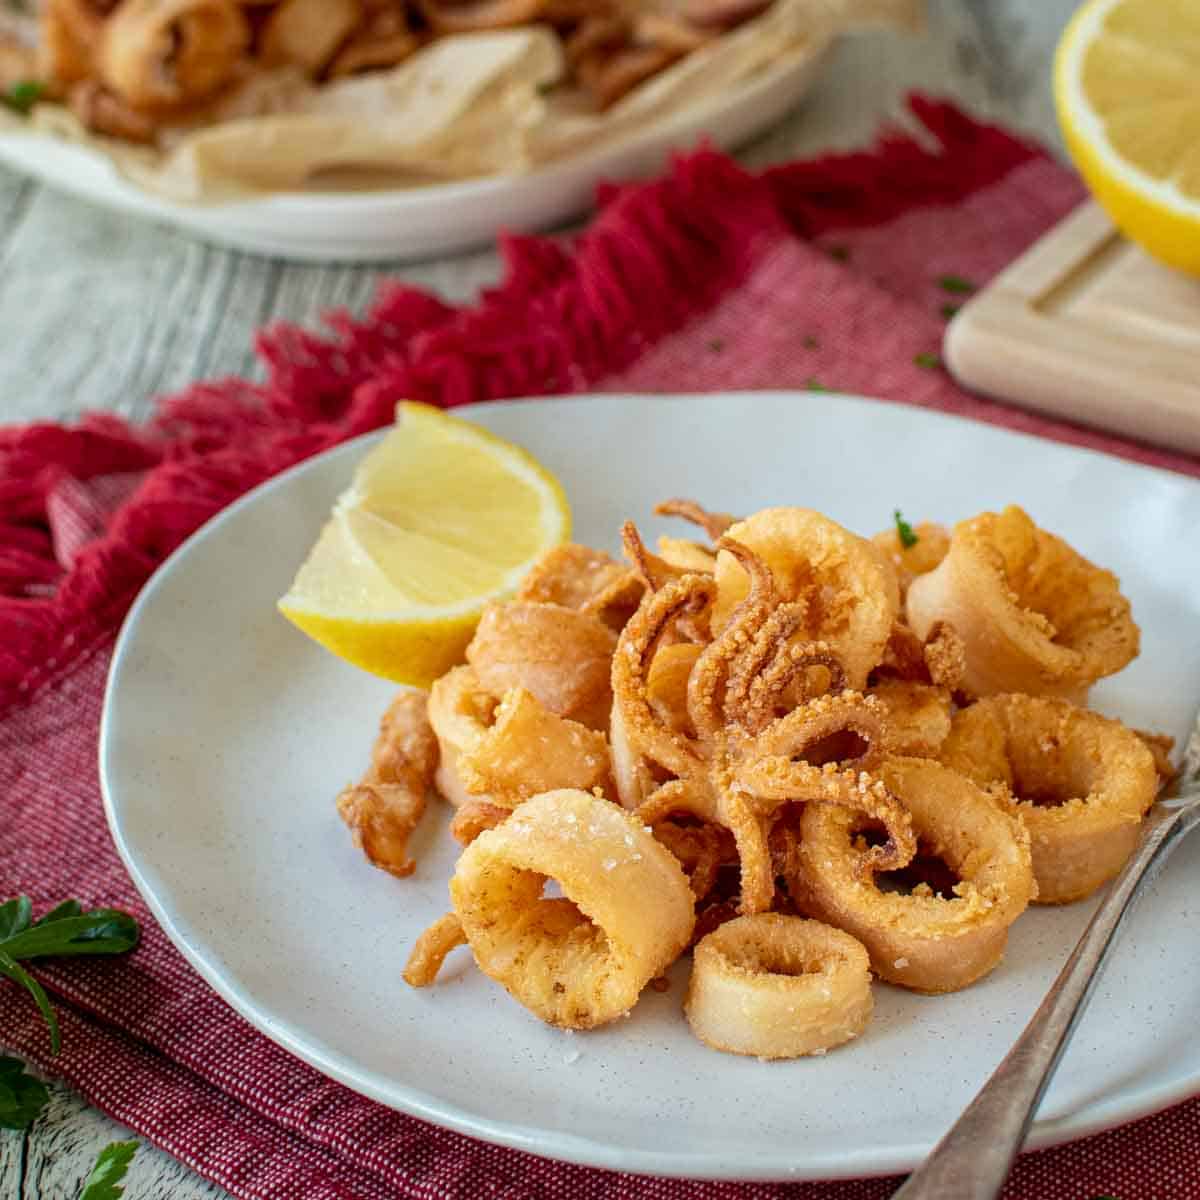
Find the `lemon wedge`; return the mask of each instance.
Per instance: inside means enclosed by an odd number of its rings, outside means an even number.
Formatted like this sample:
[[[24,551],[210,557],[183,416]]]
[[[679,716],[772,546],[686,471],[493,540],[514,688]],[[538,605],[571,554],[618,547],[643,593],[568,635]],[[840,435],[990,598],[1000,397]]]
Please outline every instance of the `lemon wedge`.
[[[1200,6],[1193,0],[1090,0],[1079,9],[1060,40],[1055,61],[1054,92],[1060,123],[1073,159],[1101,205],[1128,236],[1161,261],[1193,274],[1200,274]]]
[[[539,556],[570,535],[570,512],[562,487],[552,474],[524,450],[473,424],[424,405],[403,402],[397,409],[397,426],[365,457],[278,608],[286,618],[337,656],[376,675],[425,688],[460,659],[486,602],[510,595]]]

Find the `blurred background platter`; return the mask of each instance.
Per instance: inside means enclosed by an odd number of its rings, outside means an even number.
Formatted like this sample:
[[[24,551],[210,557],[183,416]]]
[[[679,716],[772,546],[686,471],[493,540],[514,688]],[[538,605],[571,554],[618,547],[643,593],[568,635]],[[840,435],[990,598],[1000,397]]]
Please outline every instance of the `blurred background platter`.
[[[532,172],[418,187],[363,191],[304,191],[233,203],[185,204],[159,197],[125,180],[108,158],[93,149],[55,137],[0,129],[0,161],[55,187],[119,211],[162,221],[217,245],[295,260],[313,262],[414,260],[463,250],[488,242],[501,230],[523,233],[547,229],[582,214],[590,205],[600,181],[645,178],[661,170],[674,147],[694,145],[702,138],[723,149],[733,149],[773,126],[800,102],[813,83],[824,56],[784,61],[739,87],[645,128],[627,139],[604,145]]]

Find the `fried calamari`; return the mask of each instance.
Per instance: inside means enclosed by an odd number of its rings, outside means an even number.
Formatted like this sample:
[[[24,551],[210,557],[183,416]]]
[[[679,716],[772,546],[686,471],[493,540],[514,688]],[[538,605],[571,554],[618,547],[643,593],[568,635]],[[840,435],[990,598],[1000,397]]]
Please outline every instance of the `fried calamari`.
[[[1007,692],[1054,696],[1083,702],[1092,683],[1125,667],[1139,652],[1139,632],[1116,576],[1084,559],[1063,540],[1037,527],[1023,510],[1012,505],[999,514],[985,513],[956,525],[947,555],[935,569],[914,579],[907,593],[907,617],[915,633],[923,639],[939,620],[952,626],[965,645],[966,667],[962,688],[975,697]]]
[[[950,735],[941,749],[941,760],[983,786],[1001,785],[1016,799],[1016,810],[1030,835],[1039,903],[1068,903],[1088,896],[1118,873],[1138,840],[1142,819],[1159,792],[1160,778],[1153,753],[1138,734],[1118,722],[1058,699],[1017,695],[1001,695],[988,698],[956,714]]]
[[[868,954],[860,942],[840,929],[794,916],[769,913],[729,920],[703,938],[695,947],[692,972],[685,1004],[685,1015],[696,1037],[714,1049],[766,1059],[784,1059],[821,1054],[858,1036],[868,1024],[873,1010]]]
[[[409,876],[416,866],[408,854],[408,841],[424,813],[437,762],[437,741],[428,720],[426,695],[419,692],[405,692],[398,696],[382,718],[379,735],[373,749],[371,766],[358,784],[347,788],[337,797],[337,808],[356,842],[371,863],[397,876]]]
[[[432,984],[448,952],[467,941],[476,964],[543,1020],[567,1029],[589,1029],[624,1015],[689,945],[695,955],[685,1008],[693,1032],[712,1048],[769,1059],[822,1053],[859,1035],[872,1015],[870,975],[922,993],[966,988],[1000,964],[1011,927],[1031,901],[1062,904],[1089,894],[1119,871],[1171,766],[1170,739],[1129,729],[1060,697],[996,692],[999,681],[1016,677],[1043,690],[1077,692],[1136,653],[1137,629],[1114,580],[1013,508],[960,523],[950,536],[933,524],[864,540],[810,509],[769,509],[740,520],[676,499],[655,510],[697,524],[707,541],[666,540],[653,554],[627,521],[621,537],[628,564],[580,545],[559,546],[537,562],[512,601],[489,607],[461,664],[436,681],[427,700],[407,693],[387,712],[368,774],[338,804],[370,860],[400,875],[413,869],[405,848],[431,779],[456,808],[450,831],[464,847],[451,883],[452,908],[419,938],[404,974],[413,987]]]
[[[882,764],[881,778],[910,814],[922,856],[942,863],[942,891],[919,877],[920,857],[907,880],[898,879],[895,887],[869,864],[871,823],[860,813],[838,805],[809,804],[802,815],[798,873],[789,881],[801,910],[854,935],[868,949],[873,970],[883,979],[921,992],[946,992],[963,988],[992,970],[1002,958],[1009,927],[1025,909],[1035,891],[1028,835],[1022,823],[961,774],[926,759],[894,758]]]
[[[586,1030],[612,1021],[630,1011],[645,985],[668,967],[688,944],[694,923],[693,894],[678,861],[632,815],[606,800],[579,791],[556,791],[527,800],[506,821],[476,838],[461,856],[450,884],[452,902],[479,967],[549,1025]],[[562,896],[542,895],[547,879],[558,883]]]

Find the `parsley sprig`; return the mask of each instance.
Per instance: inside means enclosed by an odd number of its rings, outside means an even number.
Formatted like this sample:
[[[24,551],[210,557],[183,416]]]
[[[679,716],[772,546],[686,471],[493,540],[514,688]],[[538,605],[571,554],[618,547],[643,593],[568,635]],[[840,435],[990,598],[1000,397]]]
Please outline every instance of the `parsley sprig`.
[[[907,549],[917,544],[919,538],[912,526],[903,518],[901,510],[897,509],[894,512],[894,519],[902,548]]]
[[[19,1131],[26,1130],[31,1126],[48,1102],[49,1094],[45,1084],[40,1080],[25,1072],[24,1064],[16,1058],[0,1055],[0,1128]]]
[[[955,275],[945,275],[938,279],[939,286],[948,293],[961,295],[973,293],[976,289],[976,285],[963,277]]]
[[[126,1190],[121,1184],[140,1144],[135,1140],[111,1143],[101,1152],[78,1200],[119,1200]]]
[[[52,1052],[57,1054],[61,1046],[61,1036],[55,1013],[41,984],[19,964],[30,959],[122,954],[132,950],[139,942],[140,928],[135,918],[119,910],[102,908],[84,911],[78,900],[66,900],[36,921],[32,921],[32,905],[28,896],[19,896],[0,905],[0,975],[14,981],[29,991],[49,1027]]]
[[[33,80],[25,80],[13,84],[5,90],[0,90],[0,103],[23,115],[28,115],[34,106],[43,96],[45,92],[45,86],[40,82]]]

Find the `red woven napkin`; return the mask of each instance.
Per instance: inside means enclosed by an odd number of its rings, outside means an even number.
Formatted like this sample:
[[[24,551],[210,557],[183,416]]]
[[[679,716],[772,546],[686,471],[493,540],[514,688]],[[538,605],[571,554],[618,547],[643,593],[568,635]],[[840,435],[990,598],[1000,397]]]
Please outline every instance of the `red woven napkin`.
[[[236,380],[200,385],[162,403],[158,418],[141,429],[98,415],[69,428],[45,424],[0,432],[0,897],[26,890],[43,907],[68,895],[134,910],[146,925],[144,945],[127,960],[50,963],[36,972],[58,999],[65,1050],[51,1061],[43,1024],[25,994],[0,981],[0,1042],[70,1081],[92,1101],[240,1197],[284,1200],[485,1197],[531,1200],[701,1197],[707,1200],[874,1200],[891,1194],[895,1180],[776,1186],[656,1181],[556,1164],[470,1140],[379,1107],[322,1077],[257,1034],[200,981],[153,923],[118,861],[103,821],[96,769],[97,730],[107,661],[116,629],[138,588],[173,547],[235,496],[303,457],[391,420],[393,402],[407,396],[446,406],[493,397],[591,390],[681,390],[822,386],[960,413],[1200,476],[1200,462],[1005,408],[960,391],[935,362],[950,295],[938,281],[953,275],[980,285],[1082,198],[1079,182],[1039,151],[946,105],[913,102],[930,138],[885,137],[873,152],[782,166],[757,177],[707,150],[680,160],[662,181],[607,192],[600,215],[578,243],[509,239],[505,282],[461,310],[406,287],[387,287],[364,319],[335,315],[322,335],[277,327],[259,338],[270,379],[262,387]],[[1004,1194],[1010,1200],[1082,1200],[1107,1192],[1132,1200],[1196,1195],[1200,1170],[1200,1100],[1102,1136],[1022,1158]]]

